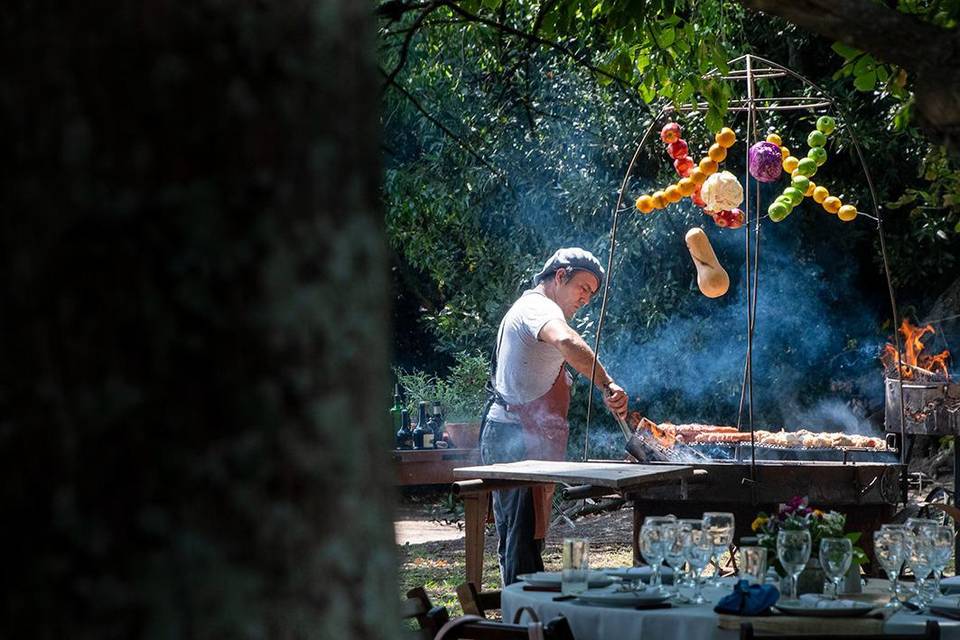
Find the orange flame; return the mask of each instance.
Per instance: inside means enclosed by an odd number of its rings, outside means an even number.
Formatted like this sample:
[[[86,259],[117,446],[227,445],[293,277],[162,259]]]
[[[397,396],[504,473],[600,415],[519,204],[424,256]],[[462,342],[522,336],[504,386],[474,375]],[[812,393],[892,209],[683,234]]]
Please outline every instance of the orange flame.
[[[901,324],[900,331],[904,339],[904,352],[900,358],[900,374],[902,379],[913,379],[917,373],[925,373],[935,375],[940,375],[949,380],[947,365],[950,353],[947,349],[936,355],[931,355],[922,353],[925,347],[922,341],[923,335],[936,333],[931,325],[920,327],[916,326],[904,319]],[[881,356],[881,361],[888,370],[896,370],[898,352],[895,346],[887,343]]]

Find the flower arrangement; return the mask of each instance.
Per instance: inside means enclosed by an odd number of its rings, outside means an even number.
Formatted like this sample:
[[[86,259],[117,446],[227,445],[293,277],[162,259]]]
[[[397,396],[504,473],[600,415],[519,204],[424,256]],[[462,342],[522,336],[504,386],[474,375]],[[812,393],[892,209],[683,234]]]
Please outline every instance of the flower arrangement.
[[[868,562],[866,554],[857,544],[862,534],[858,532],[845,533],[846,515],[835,511],[824,511],[810,507],[807,496],[795,496],[785,504],[780,504],[776,514],[770,515],[760,512],[750,527],[758,536],[759,545],[768,548],[768,556],[780,574],[784,574],[776,553],[777,534],[781,530],[806,530],[810,532],[812,544],[811,549],[811,557],[817,556],[821,539],[846,537],[851,540],[853,547],[853,563],[859,565]]]

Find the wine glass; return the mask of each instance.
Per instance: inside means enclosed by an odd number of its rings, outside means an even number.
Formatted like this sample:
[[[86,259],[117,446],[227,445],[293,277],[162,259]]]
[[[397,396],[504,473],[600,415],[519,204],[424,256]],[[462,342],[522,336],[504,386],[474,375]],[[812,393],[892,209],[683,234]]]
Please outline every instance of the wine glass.
[[[644,560],[650,565],[653,571],[650,582],[650,586],[659,588],[661,584],[661,566],[664,560],[666,551],[661,528],[663,525],[675,523],[677,519],[673,515],[645,517],[639,536],[639,547]]]
[[[874,545],[874,551],[877,559],[887,575],[890,583],[890,599],[884,608],[900,609],[901,605],[898,588],[899,576],[905,561],[906,551],[904,539],[905,533],[904,529],[882,529],[873,533]]]
[[[929,535],[933,546],[934,554],[934,559],[933,570],[935,581],[934,597],[938,597],[942,596],[940,584],[943,570],[949,562],[954,550],[954,532],[951,527],[942,525],[931,528]]]
[[[714,553],[714,545],[711,536],[703,529],[693,527],[690,531],[685,548],[686,558],[693,572],[695,590],[691,602],[695,604],[701,604],[707,601],[702,594],[702,574]]]
[[[835,599],[840,593],[840,582],[845,576],[852,562],[852,542],[846,538],[825,538],[820,540],[819,557],[822,569],[833,585],[833,595]]]
[[[901,572],[906,568],[914,536],[913,537],[912,529],[905,524],[898,524],[890,523],[881,525],[881,531],[895,531],[901,533],[901,540],[903,561],[900,571]],[[899,573],[898,578],[894,585],[896,591],[898,602],[907,599],[912,592],[912,587],[899,580]],[[905,592],[908,596],[904,597]]]
[[[692,588],[695,586],[692,572],[687,570],[688,565],[685,558],[679,577],[675,573],[674,580],[681,586],[688,586]],[[677,522],[682,526],[683,530],[688,532],[693,529],[702,530],[702,519],[690,519],[679,519]]]
[[[678,577],[682,568],[686,561],[686,557],[684,553],[684,547],[688,540],[683,536],[688,536],[691,529],[688,524],[680,522],[661,524],[661,529],[663,533],[664,559],[673,571],[672,589],[666,590],[675,599],[680,597]]]
[[[715,554],[716,577],[713,582],[714,586],[720,586],[720,576],[721,572],[720,561],[721,555],[728,550],[734,536],[735,523],[734,514],[726,512],[704,512],[703,517],[704,529],[708,532],[714,542]]]
[[[934,544],[924,530],[913,538],[907,562],[914,575],[916,582],[916,602],[922,609],[928,605],[928,595],[926,591],[926,581],[933,569],[935,559]]]
[[[777,537],[777,556],[784,569],[790,577],[790,600],[797,600],[797,582],[800,575],[803,571],[810,557],[812,543],[809,531],[803,530],[781,530]]]

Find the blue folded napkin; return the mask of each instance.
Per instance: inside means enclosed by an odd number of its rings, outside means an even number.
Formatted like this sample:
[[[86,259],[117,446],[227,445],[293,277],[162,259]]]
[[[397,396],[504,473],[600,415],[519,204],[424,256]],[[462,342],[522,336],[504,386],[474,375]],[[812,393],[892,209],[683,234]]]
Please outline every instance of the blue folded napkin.
[[[768,613],[771,606],[776,603],[779,598],[780,594],[776,587],[769,585],[750,585],[747,580],[740,579],[736,584],[732,593],[722,598],[713,609],[717,613],[751,616],[764,615]]]

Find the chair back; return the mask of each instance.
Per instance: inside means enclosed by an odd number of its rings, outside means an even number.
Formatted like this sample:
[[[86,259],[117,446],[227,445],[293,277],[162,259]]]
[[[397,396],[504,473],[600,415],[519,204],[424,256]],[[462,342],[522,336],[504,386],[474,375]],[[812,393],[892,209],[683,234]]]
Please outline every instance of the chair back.
[[[501,609],[501,591],[497,590],[491,591],[479,591],[473,582],[467,582],[458,586],[456,589],[457,596],[463,610],[464,614],[490,618],[490,614]]]
[[[490,621],[475,615],[467,615],[451,620],[444,625],[436,636],[436,640],[575,640],[566,618],[560,616],[542,625],[538,623],[524,624],[510,624]]]
[[[401,620],[409,620],[415,623],[417,628],[405,632],[403,640],[433,640],[440,628],[449,621],[449,616],[445,607],[432,605],[428,595],[423,587],[415,587],[407,592],[405,600],[401,602]]]

